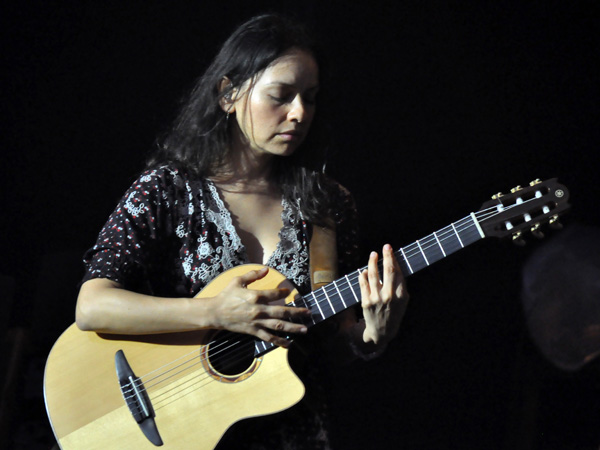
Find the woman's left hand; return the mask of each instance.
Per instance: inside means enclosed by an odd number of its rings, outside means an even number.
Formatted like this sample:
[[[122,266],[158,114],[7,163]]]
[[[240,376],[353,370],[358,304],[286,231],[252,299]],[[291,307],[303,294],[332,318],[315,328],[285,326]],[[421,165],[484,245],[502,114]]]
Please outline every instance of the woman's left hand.
[[[368,269],[362,272],[359,277],[362,300],[361,301],[365,325],[363,336],[363,342],[385,346],[397,333],[408,303],[409,297],[403,275],[390,245],[386,244],[383,248],[383,280],[381,280],[378,268],[378,256],[376,252],[371,253],[368,264]]]

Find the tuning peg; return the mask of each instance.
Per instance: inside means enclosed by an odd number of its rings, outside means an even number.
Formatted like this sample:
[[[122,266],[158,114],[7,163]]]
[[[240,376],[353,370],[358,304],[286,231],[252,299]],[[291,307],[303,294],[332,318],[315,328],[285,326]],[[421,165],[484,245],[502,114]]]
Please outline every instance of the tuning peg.
[[[502,192],[498,192],[498,193],[493,195],[492,198],[493,200],[497,200],[501,197],[503,196]]]
[[[561,222],[559,222],[559,217],[558,215],[554,215],[549,221],[549,225],[552,229],[559,230],[563,228],[563,226]]]
[[[531,226],[531,230],[530,230],[533,236],[538,239],[543,239],[544,237],[544,236],[543,232],[539,229],[540,225],[539,222],[532,227]]]
[[[524,240],[520,231],[514,233],[512,237],[513,243],[518,246],[524,246],[526,243],[526,241]]]
[[[536,179],[530,182],[530,186],[534,186],[538,184],[540,184],[543,182],[539,179],[540,178]]]
[[[522,189],[520,185],[517,186],[511,189],[511,193],[514,193]]]

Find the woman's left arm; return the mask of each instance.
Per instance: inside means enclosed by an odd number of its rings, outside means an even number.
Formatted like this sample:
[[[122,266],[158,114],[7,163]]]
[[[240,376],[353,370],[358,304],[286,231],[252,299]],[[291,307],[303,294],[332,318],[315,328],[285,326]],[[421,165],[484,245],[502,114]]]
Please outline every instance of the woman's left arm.
[[[382,353],[390,340],[396,336],[407,307],[409,297],[402,272],[390,245],[384,245],[383,250],[383,274],[379,273],[378,266],[379,256],[374,252],[370,255],[367,269],[359,275],[359,279],[361,294],[362,318],[357,319],[358,312],[353,307],[336,316],[338,333],[329,341],[330,352],[340,364],[358,358],[371,359]],[[340,185],[335,184],[331,194],[338,209],[338,213],[333,215],[335,219],[340,273],[347,273],[356,268],[359,263],[358,217],[355,203],[350,193]]]
[[[367,269],[359,274],[359,280],[361,292],[362,319],[357,321],[354,311],[350,310],[339,318],[340,333],[347,341],[355,358],[359,357],[366,360],[379,356],[385,349],[387,345],[397,334],[408,304],[409,297],[403,275],[390,245],[383,246],[383,279],[380,278],[378,267],[379,255],[375,252],[371,252]]]
[[[359,279],[361,294],[361,302],[365,324],[363,335],[363,342],[385,346],[397,333],[408,304],[408,295],[404,278],[390,245],[386,244],[383,248],[383,281],[380,277],[377,264],[378,256],[377,252],[372,252],[369,259],[368,268],[360,274]]]

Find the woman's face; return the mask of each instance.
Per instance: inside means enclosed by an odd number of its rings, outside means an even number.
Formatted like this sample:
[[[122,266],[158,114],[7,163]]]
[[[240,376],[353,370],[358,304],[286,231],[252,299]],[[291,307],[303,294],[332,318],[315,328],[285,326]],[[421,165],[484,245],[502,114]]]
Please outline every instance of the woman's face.
[[[315,111],[318,87],[318,65],[311,54],[299,49],[292,49],[276,60],[253,80],[248,80],[243,84],[238,93],[233,93],[234,100],[231,112],[235,111],[235,118],[239,129],[235,130],[234,143],[250,149],[259,154],[267,154],[284,156],[292,154],[303,141],[309,130]]]

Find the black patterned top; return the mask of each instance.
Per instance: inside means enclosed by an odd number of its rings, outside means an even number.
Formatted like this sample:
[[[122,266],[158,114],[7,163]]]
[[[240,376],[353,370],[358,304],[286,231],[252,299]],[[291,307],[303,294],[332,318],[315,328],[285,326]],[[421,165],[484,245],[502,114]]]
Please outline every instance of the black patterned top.
[[[85,253],[86,273],[84,281],[94,278],[108,278],[121,284],[127,289],[152,295],[168,297],[192,297],[217,275],[234,266],[248,262],[245,248],[233,224],[231,216],[213,183],[207,179],[192,179],[180,171],[167,167],[143,172],[125,194],[101,231],[94,247]],[[278,414],[261,418],[258,424],[253,420],[241,421],[234,425],[220,442],[218,449],[239,448],[241,438],[246,448],[259,450],[277,448],[322,450],[329,449],[328,422],[322,382],[323,368],[317,355],[315,363],[307,364],[302,374],[308,393],[304,400],[291,409]],[[279,234],[280,240],[275,251],[268,260],[267,265],[276,269],[293,282],[302,295],[310,291],[309,265],[309,247],[311,227],[303,218],[298,206],[282,199],[282,228]],[[348,192],[335,182],[329,182],[327,188],[339,209],[335,214],[339,263],[341,274],[357,268],[357,250],[356,213],[353,201]]]
[[[191,179],[177,170],[164,167],[143,172],[125,194],[101,231],[94,247],[87,252],[84,258],[87,270],[84,281],[93,278],[107,278],[122,284],[126,289],[164,297],[194,296],[210,281],[229,268],[249,262],[245,248],[233,224],[232,219],[215,186],[209,179]],[[265,265],[276,269],[293,282],[302,294],[311,290],[308,271],[309,255],[308,248],[310,228],[297,207],[282,198],[282,228],[279,233],[280,241]],[[337,195],[340,208],[335,218],[338,229],[338,253],[342,270],[355,269],[356,249],[356,215],[351,196],[336,183],[332,195]]]

